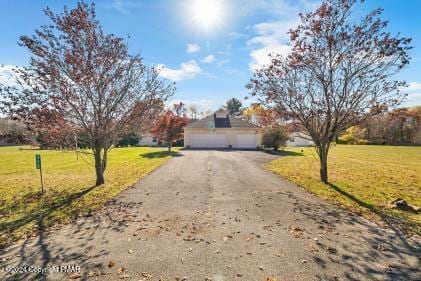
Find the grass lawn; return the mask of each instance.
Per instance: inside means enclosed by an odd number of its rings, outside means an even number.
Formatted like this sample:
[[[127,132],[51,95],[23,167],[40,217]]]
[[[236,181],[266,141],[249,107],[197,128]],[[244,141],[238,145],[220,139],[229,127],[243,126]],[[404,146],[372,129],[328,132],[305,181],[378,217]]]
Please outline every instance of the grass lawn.
[[[330,185],[322,184],[319,180],[319,161],[314,148],[288,148],[285,152],[285,157],[275,160],[267,164],[267,168],[319,196],[371,219],[384,223],[386,222],[421,235],[421,215],[389,208],[390,201],[399,198],[403,198],[409,203],[421,207],[421,147],[383,146],[345,145],[337,145],[332,148],[329,157],[328,164]]]
[[[37,227],[49,226],[55,223],[64,223],[78,216],[87,214],[118,194],[176,154],[176,152],[168,153],[164,148],[114,148],[109,154],[108,166],[105,175],[106,184],[98,187],[92,187],[95,183],[95,174],[91,156],[79,154],[79,160],[77,160],[75,152],[22,149],[18,147],[0,147],[0,246],[34,232]],[[39,171],[35,167],[35,154],[41,154],[45,193],[43,199],[41,199]]]

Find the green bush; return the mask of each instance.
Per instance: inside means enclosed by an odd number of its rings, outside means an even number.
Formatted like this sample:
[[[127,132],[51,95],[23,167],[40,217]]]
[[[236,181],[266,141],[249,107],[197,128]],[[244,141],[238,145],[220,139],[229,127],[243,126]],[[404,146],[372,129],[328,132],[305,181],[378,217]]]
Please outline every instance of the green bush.
[[[344,134],[344,135],[338,138],[338,142],[336,143],[347,144],[354,144],[358,142],[358,139],[353,136],[354,135],[348,134]]]
[[[132,147],[137,145],[139,141],[139,136],[138,138],[137,134],[132,132],[128,134],[119,140],[116,145],[118,147],[127,147],[132,146]]]
[[[365,132],[366,130],[357,126],[354,126],[347,129],[345,134],[339,137],[336,142],[339,144],[361,144],[358,142],[363,141],[364,144],[364,138]]]
[[[279,127],[280,128],[267,128],[264,132],[262,136],[262,143],[265,147],[269,148],[273,148],[274,150],[278,150],[278,148],[286,145],[286,141],[287,141],[289,137],[288,136],[284,129]]]
[[[349,143],[341,138],[339,138],[336,140],[336,144],[347,144]]]
[[[370,141],[369,141],[365,139],[360,139],[362,140],[358,140],[357,143],[359,145],[366,145],[370,144]]]
[[[348,135],[344,135],[336,140],[336,144],[340,144],[359,145],[385,145],[387,141],[383,140],[372,140],[362,139],[356,140],[352,138],[346,137],[345,138],[343,137]]]
[[[367,144],[374,145],[386,145],[386,141],[381,139],[376,139],[378,140],[371,140],[367,141],[370,142]]]

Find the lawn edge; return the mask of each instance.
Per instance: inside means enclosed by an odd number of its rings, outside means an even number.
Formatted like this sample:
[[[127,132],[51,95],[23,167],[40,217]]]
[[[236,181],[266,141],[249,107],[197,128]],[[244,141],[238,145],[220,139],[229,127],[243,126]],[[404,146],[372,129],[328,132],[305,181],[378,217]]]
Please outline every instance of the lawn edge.
[[[269,161],[263,164],[263,168],[268,171],[277,176],[280,177],[295,186],[303,190],[309,194],[316,196],[318,198],[343,210],[351,213],[367,220],[374,223],[378,226],[383,229],[392,229],[380,216],[368,208],[361,206],[359,207],[366,210],[373,216],[368,216],[364,214],[364,212],[359,213],[347,207],[342,205],[338,202],[327,198],[324,198],[315,193],[311,191],[305,187],[295,182],[288,179],[284,176],[275,172],[274,170],[270,169],[267,165],[273,161],[276,161],[277,159]],[[398,225],[394,226],[394,227],[408,238],[413,237],[417,239],[421,239],[421,233],[419,233],[413,229],[407,224],[403,223],[404,227],[403,228]],[[373,219],[375,216],[379,220]]]
[[[44,232],[49,233],[59,229],[59,224],[61,228],[62,227],[81,219],[89,217],[96,213],[108,203],[114,200],[124,192],[131,188],[135,188],[135,185],[144,178],[152,173],[161,167],[174,157],[170,155],[166,160],[159,164],[153,169],[147,172],[133,182],[126,186],[111,198],[107,200],[100,205],[93,209],[88,213],[81,213],[77,216],[67,218],[61,222],[59,221],[55,222],[51,225],[48,226],[43,229]],[[15,237],[17,238],[5,242],[5,243],[0,244],[0,252],[7,248],[20,241],[24,240],[28,240],[38,237],[34,234],[37,230],[33,229],[24,234],[20,237]]]

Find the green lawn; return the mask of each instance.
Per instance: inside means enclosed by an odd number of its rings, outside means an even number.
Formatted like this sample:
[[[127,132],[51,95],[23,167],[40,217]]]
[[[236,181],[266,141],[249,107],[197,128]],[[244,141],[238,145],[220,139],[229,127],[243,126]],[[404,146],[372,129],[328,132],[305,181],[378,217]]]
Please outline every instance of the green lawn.
[[[34,232],[37,227],[43,227],[58,223],[64,223],[80,215],[84,215],[99,207],[107,201],[165,162],[169,158],[177,154],[177,152],[168,153],[162,148],[114,148],[109,154],[109,163],[105,174],[106,184],[99,187],[93,187],[95,180],[95,173],[92,164],[92,158],[88,155],[79,155],[78,161],[75,152],[21,149],[17,147],[0,147],[0,246]],[[44,180],[45,194],[41,201],[39,171],[35,169],[35,154],[41,154]]]
[[[391,223],[403,229],[421,234],[421,214],[417,214],[391,209],[388,203],[397,198],[403,198],[413,205],[421,206],[421,147],[377,146],[351,145],[337,145],[332,148],[329,157],[329,185],[322,184],[319,180],[319,163],[314,148],[288,148],[284,153],[285,157],[273,161],[267,164],[267,168],[319,196],[362,215],[382,223]]]

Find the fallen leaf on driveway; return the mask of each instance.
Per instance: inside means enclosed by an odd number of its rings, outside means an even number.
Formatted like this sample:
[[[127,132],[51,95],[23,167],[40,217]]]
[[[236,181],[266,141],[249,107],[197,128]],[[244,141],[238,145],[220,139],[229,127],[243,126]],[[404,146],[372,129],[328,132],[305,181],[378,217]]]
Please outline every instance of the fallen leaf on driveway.
[[[152,278],[153,276],[153,274],[147,272],[143,272],[141,273],[142,277],[148,278]]]
[[[336,254],[337,252],[337,250],[336,249],[332,247],[328,247],[327,249],[328,253],[332,254]]]
[[[295,238],[299,238],[301,237],[303,233],[303,229],[297,226],[290,226],[289,225],[288,230],[292,235]]]
[[[108,266],[109,268],[113,267],[116,263],[112,260],[110,260],[108,264]]]
[[[130,249],[128,250],[129,254],[132,254],[134,252]]]
[[[77,279],[81,278],[81,274],[79,273],[74,273],[68,276],[70,277],[68,278],[73,279]]]
[[[102,274],[98,271],[94,271],[92,272],[88,272],[87,276],[90,277],[100,276]]]

